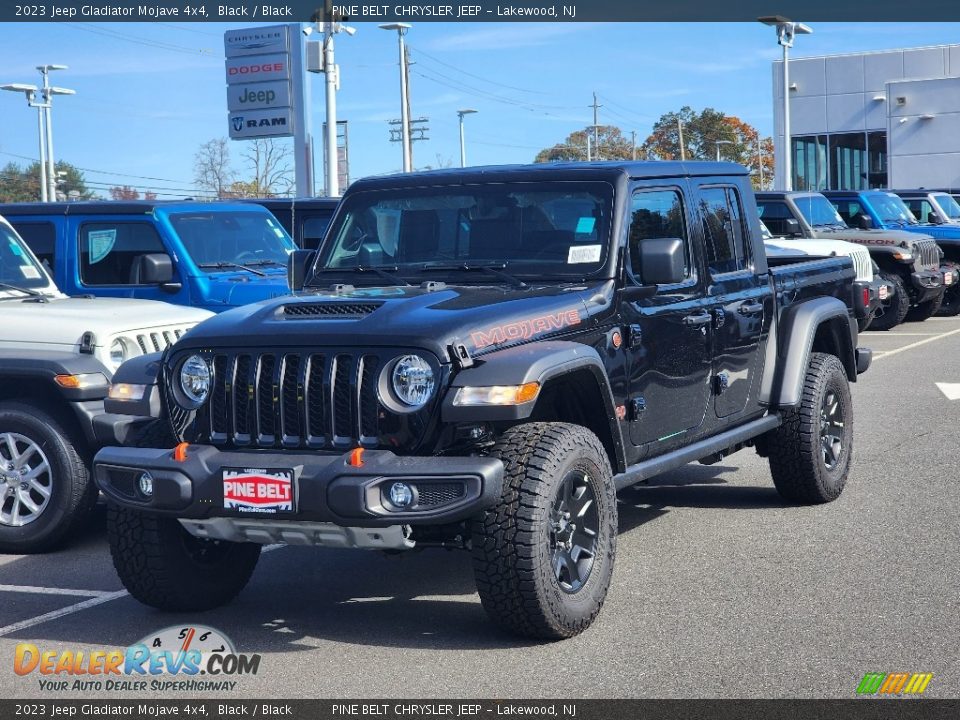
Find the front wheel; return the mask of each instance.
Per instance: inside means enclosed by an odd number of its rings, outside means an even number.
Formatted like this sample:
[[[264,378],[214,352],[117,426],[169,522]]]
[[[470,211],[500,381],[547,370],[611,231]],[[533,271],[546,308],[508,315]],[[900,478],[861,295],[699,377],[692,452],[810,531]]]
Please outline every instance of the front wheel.
[[[774,484],[782,497],[791,502],[809,504],[830,502],[839,497],[846,483],[852,456],[853,424],[852,403],[847,376],[843,366],[836,356],[813,352],[806,374],[799,407],[783,411],[781,425],[768,433],[764,440]]]
[[[937,313],[938,316],[945,316],[952,317],[960,314],[960,287],[954,287],[945,292],[943,302]]]
[[[916,305],[909,310],[906,316],[906,321],[917,322],[921,322],[926,320],[938,313],[944,301],[945,294],[942,292],[932,299]]]
[[[473,563],[478,590],[484,609],[495,622],[511,632],[534,638],[554,640],[572,637],[586,629],[599,614],[611,581],[617,538],[617,507],[611,468],[603,445],[593,433],[580,426],[562,423],[528,423],[505,431],[490,454],[503,460],[505,471],[501,497],[497,505],[475,520],[473,531]]]
[[[882,271],[878,274],[882,279],[893,287],[893,291],[886,300],[882,301],[870,325],[873,330],[889,330],[903,322],[910,309],[910,301],[905,284],[899,275]]]
[[[258,544],[217,541],[195,538],[186,531],[176,519],[139,512],[110,505],[107,516],[107,533],[114,566],[125,588],[140,602],[163,610],[180,611],[201,611],[216,608],[232,600],[247,584],[259,559],[261,548]]]

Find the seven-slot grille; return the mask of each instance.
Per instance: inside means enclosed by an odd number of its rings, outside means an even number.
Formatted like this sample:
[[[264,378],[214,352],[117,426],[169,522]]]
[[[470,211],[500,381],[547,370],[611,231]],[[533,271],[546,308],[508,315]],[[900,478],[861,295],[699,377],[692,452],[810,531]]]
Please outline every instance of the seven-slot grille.
[[[940,262],[939,248],[934,240],[921,240],[917,242],[917,249],[919,253],[922,266],[925,267],[939,268]]]
[[[235,351],[212,356],[213,386],[207,406],[207,419],[211,442],[218,444],[230,443],[239,446],[328,448],[375,447],[378,443],[379,428],[377,388],[381,359],[375,355],[338,352],[320,353],[249,353]]]
[[[852,250],[850,254],[856,273],[856,280],[861,281],[869,281],[873,279],[872,259],[867,249],[858,247],[856,250]]]
[[[182,328],[174,328],[141,333],[137,333],[134,337],[143,354],[158,352],[175,343],[182,335],[186,333],[189,327]]]

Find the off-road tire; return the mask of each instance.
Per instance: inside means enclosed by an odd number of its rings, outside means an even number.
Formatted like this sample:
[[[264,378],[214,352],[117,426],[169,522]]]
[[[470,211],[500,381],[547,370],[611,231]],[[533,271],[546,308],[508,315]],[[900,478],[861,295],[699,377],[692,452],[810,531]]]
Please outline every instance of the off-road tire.
[[[937,314],[943,303],[945,294],[941,292],[934,298],[911,307],[906,316],[906,321],[911,322],[922,322]]]
[[[62,542],[86,520],[99,495],[81,454],[82,441],[74,436],[54,414],[36,406],[13,401],[0,403],[0,434],[13,433],[29,439],[43,454],[49,466],[49,500],[35,519],[21,526],[0,525],[0,552],[21,554],[41,552],[52,549]],[[12,508],[12,495],[7,509],[6,483],[0,485],[0,506],[7,511]]]
[[[107,532],[113,564],[124,586],[134,598],[147,605],[170,611],[203,611],[219,607],[231,601],[247,584],[257,563],[261,549],[260,544],[213,541],[194,538],[173,518],[118,507],[110,504],[107,515]]]
[[[889,330],[903,322],[910,309],[910,301],[905,284],[899,275],[882,271],[878,274],[882,279],[893,286],[894,291],[892,296],[878,308],[870,325],[872,330]]]
[[[940,316],[952,317],[960,314],[960,288],[952,288],[944,293],[943,303],[936,314]]]
[[[815,504],[833,501],[841,494],[846,482],[852,458],[853,422],[852,403],[847,376],[843,366],[837,356],[821,353],[812,353],[804,381],[800,407],[783,411],[781,425],[764,436],[763,440],[775,486],[781,496],[787,501],[802,504]],[[839,405],[842,428],[838,429],[841,445],[832,469],[825,459],[822,434],[825,400],[832,392]]]
[[[616,496],[608,457],[600,440],[583,426],[561,423],[528,423],[507,430],[488,454],[504,461],[504,480],[499,503],[474,520],[472,538],[474,571],[481,602],[488,615],[505,630],[536,639],[557,640],[575,636],[590,626],[599,613],[611,581],[617,540],[617,515]],[[577,591],[564,590],[553,566],[557,535],[551,521],[566,478],[575,477],[594,496],[597,532],[593,541],[592,566]]]

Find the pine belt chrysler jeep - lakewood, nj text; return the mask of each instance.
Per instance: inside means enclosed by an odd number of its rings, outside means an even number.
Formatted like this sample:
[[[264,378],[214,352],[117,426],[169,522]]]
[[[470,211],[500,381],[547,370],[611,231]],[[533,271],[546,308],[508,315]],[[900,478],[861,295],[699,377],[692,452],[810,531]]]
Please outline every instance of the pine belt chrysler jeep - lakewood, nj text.
[[[143,390],[107,406],[106,421],[123,437],[142,424],[135,446],[104,448],[96,457],[96,479],[111,503],[108,530],[115,567],[134,598],[163,609],[196,611],[227,603],[250,578],[264,542],[400,550],[435,546],[470,549],[482,604],[495,621],[514,632],[540,638],[567,638],[587,628],[599,612],[611,580],[617,540],[616,490],[692,461],[710,463],[749,445],[768,458],[774,483],[788,503],[822,503],[838,498],[848,477],[853,441],[853,410],[849,384],[870,365],[870,350],[860,349],[852,296],[854,269],[848,256],[768,268],[749,176],[733,164],[654,162],[530,166],[442,171],[357,181],[347,192],[319,251],[295,251],[288,270],[294,295],[228,311],[204,323],[165,354],[126,363],[114,380]]]

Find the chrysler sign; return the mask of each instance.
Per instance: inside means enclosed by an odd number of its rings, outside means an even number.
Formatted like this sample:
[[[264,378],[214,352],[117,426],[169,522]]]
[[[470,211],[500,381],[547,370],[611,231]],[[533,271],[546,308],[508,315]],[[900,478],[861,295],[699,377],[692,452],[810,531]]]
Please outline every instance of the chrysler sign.
[[[287,26],[277,26],[226,31],[224,35],[225,56],[229,58],[276,53],[287,53],[289,48],[289,30]]]
[[[259,110],[232,112],[229,116],[229,130],[231,139],[248,139],[291,135],[294,131],[293,122],[293,114],[291,108],[287,107],[271,110]]]

